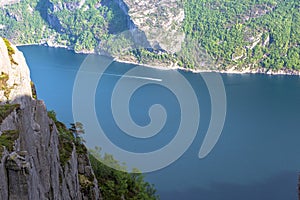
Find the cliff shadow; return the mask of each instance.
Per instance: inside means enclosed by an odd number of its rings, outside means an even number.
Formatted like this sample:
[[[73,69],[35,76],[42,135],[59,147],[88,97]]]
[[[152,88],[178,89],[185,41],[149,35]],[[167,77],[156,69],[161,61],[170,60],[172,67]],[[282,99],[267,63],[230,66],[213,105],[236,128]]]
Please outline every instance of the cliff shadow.
[[[62,33],[62,27],[58,18],[54,15],[50,13],[48,13],[50,9],[51,13],[52,12],[54,11],[54,7],[52,3],[48,0],[39,0],[37,5],[35,8],[40,14],[40,15],[45,22],[51,26],[49,27],[51,27],[57,31],[57,32]]]
[[[41,17],[47,22],[48,22],[47,20],[47,16],[48,8],[50,8],[50,4],[49,0],[42,0],[38,1],[38,2],[35,8],[40,14]]]
[[[104,0],[101,2],[102,6],[107,6],[112,13],[112,17],[110,21],[109,22],[108,30],[110,34],[118,34],[123,32],[134,28],[135,27],[134,24],[128,15],[128,10],[129,10],[126,4],[121,0],[116,1],[110,0]]]

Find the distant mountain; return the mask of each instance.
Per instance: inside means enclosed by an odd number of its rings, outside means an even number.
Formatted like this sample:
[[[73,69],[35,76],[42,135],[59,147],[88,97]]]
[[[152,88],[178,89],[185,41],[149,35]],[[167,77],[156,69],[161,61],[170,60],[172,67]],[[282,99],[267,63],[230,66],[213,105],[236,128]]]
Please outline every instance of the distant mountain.
[[[300,26],[299,1],[295,0],[284,1],[280,0],[261,0],[257,1],[243,0],[239,1],[227,0],[212,1],[204,0],[104,0],[28,0],[17,3],[11,0],[12,5],[3,5],[3,0],[0,10],[0,34],[10,39],[17,44],[47,44],[51,46],[63,46],[73,49],[77,52],[108,54],[121,59],[139,63],[168,66],[178,66],[187,68],[228,70],[251,71],[260,71],[265,72],[282,70],[288,73],[293,73],[300,69]]]

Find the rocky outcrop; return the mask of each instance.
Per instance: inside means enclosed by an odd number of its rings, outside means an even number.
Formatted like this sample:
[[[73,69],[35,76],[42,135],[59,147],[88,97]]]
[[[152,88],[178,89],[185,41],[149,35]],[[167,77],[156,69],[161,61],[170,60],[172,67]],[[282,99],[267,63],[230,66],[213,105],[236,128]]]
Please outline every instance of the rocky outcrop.
[[[14,53],[9,54],[9,48],[15,48],[10,45],[7,40],[6,44],[0,37],[0,74],[2,78],[0,78],[2,85],[0,89],[0,104],[3,103],[8,102],[21,104],[22,108],[25,106],[25,102],[22,102],[24,96],[32,96],[30,73],[25,60],[23,54],[15,49]],[[11,59],[17,61],[16,63],[12,63]],[[8,79],[4,82],[5,77]]]
[[[48,0],[49,4],[50,2],[50,7],[51,11],[55,12],[64,10],[68,10],[72,11],[80,8],[84,5],[85,1],[86,0],[75,0],[66,2],[62,1],[55,1],[55,3],[54,4],[52,0]]]
[[[0,7],[3,6],[17,3],[21,1],[22,0],[0,0]]]
[[[51,199],[60,200],[64,199],[69,200],[73,200],[101,199],[101,197],[97,182],[90,164],[86,151],[79,151],[77,146],[70,140],[70,156],[64,158],[62,162],[62,145],[56,125],[48,116],[47,110],[43,101],[32,99],[32,94],[28,68],[22,53],[18,51],[15,47],[11,47],[15,52],[13,58],[17,65],[11,62],[7,45],[0,38],[0,73],[2,73],[0,80],[1,101],[0,112],[0,200],[38,200]],[[5,91],[6,97],[3,91],[9,87],[11,89],[9,95]]]
[[[184,18],[184,11],[183,6],[181,1],[175,0],[146,0],[142,1],[138,0],[124,0],[124,1],[128,7],[128,14],[134,23],[136,27],[145,33],[148,40],[151,45],[154,49],[162,50],[173,53],[181,51],[181,44],[184,40],[185,36],[182,30],[182,25]],[[122,5],[121,3],[118,5]]]

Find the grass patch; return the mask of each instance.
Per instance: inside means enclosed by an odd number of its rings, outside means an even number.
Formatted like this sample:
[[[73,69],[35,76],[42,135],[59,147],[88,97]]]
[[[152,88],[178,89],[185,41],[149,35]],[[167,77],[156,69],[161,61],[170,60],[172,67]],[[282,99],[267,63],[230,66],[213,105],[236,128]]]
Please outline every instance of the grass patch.
[[[14,49],[11,45],[11,44],[8,39],[4,38],[3,39],[3,40],[6,46],[8,51],[8,55],[10,59],[11,64],[19,65],[18,64],[13,58],[14,53],[15,55],[15,51]]]
[[[73,148],[75,145],[76,153],[79,154],[87,154],[88,150],[87,149],[83,143],[83,139],[80,137],[75,137],[73,132],[71,131],[73,130],[68,129],[65,124],[57,120],[56,113],[53,111],[48,111],[48,117],[53,120],[57,128],[59,135],[59,149],[61,165],[64,166],[70,159],[72,154]]]
[[[73,143],[66,139],[61,135],[59,135],[59,153],[61,166],[64,167],[66,164],[70,159],[72,154],[73,148]]]
[[[80,190],[84,195],[88,197],[88,199],[93,199],[93,197],[91,191],[92,190],[94,186],[93,181],[94,178],[90,179],[84,175],[83,174],[79,174],[79,175],[78,179],[79,177]]]
[[[7,80],[8,82],[9,76],[9,75],[3,72],[1,72],[0,79],[0,84],[1,86],[6,85]]]
[[[20,105],[18,104],[7,104],[3,105],[0,105],[0,125],[4,119],[11,113],[16,109],[20,108]]]
[[[4,96],[5,96],[7,100],[9,100],[9,96],[11,92],[11,91],[16,85],[15,83],[13,86],[9,87],[7,83],[7,82],[9,79],[9,75],[7,73],[1,72],[0,77],[0,90],[3,90],[4,92]]]
[[[87,154],[88,152],[88,151],[85,145],[81,143],[77,142],[75,143],[76,147],[76,153],[79,154]]]
[[[3,131],[1,136],[0,137],[0,154],[2,155],[4,148],[2,147],[4,147],[10,152],[11,152],[15,149],[13,149],[14,145],[14,141],[18,139],[19,137],[19,131],[17,130],[6,130],[8,131]]]
[[[37,99],[37,94],[35,85],[32,81],[30,82],[32,93],[32,97],[35,99]]]
[[[59,135],[59,153],[61,165],[63,168],[70,159],[73,151],[74,143],[73,141],[75,140],[73,135],[62,122],[60,122],[56,119],[56,115],[54,111],[49,111],[48,114],[49,118],[50,118],[54,121],[58,131]]]
[[[79,182],[82,190],[84,190],[84,193],[87,194],[88,194],[88,193],[90,189],[90,187],[91,189],[94,185],[92,181],[94,180],[89,180],[89,178],[82,174],[79,174]]]
[[[0,90],[3,90],[4,91],[4,95],[8,100],[11,90],[12,89],[8,87],[7,82],[9,79],[9,75],[3,72],[1,72],[0,79]]]

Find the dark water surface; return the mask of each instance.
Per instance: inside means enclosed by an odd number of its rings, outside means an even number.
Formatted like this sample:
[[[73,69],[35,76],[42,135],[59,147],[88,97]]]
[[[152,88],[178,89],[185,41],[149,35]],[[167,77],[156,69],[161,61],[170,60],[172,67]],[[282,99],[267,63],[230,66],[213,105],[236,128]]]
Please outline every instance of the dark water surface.
[[[219,141],[211,153],[203,159],[198,159],[198,153],[210,121],[210,99],[207,88],[200,74],[195,74],[187,72],[180,72],[191,84],[199,100],[201,119],[199,123],[199,130],[195,139],[190,147],[180,159],[167,167],[157,171],[146,174],[146,179],[155,185],[162,200],[174,200],[189,199],[212,200],[258,199],[287,200],[297,199],[298,174],[300,170],[300,78],[296,76],[242,75],[222,75],[227,95],[227,115],[224,128]],[[132,97],[130,104],[131,115],[135,122],[141,126],[149,124],[148,109],[153,104],[162,104],[168,114],[167,122],[162,131],[169,134],[160,134],[147,140],[133,139],[125,142],[126,138],[114,121],[109,104],[113,88],[120,76],[103,75],[97,89],[95,100],[98,119],[106,132],[111,133],[107,136],[117,145],[125,149],[136,152],[146,152],[161,148],[165,145],[175,136],[180,120],[180,112],[179,103],[174,94],[164,87],[154,84],[143,87],[137,90]],[[44,100],[49,110],[55,110],[59,119],[67,124],[73,122],[72,111],[72,92],[76,73],[86,56],[73,53],[64,49],[57,49],[35,46],[18,47],[24,54],[31,71],[31,76],[36,85],[38,97]],[[136,66],[128,64],[114,62],[108,69],[107,74],[122,74]],[[155,69],[146,69],[151,71],[153,77],[160,73],[165,73],[172,78],[175,71],[163,71]]]

